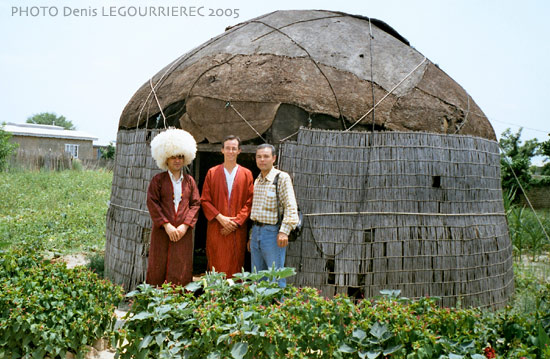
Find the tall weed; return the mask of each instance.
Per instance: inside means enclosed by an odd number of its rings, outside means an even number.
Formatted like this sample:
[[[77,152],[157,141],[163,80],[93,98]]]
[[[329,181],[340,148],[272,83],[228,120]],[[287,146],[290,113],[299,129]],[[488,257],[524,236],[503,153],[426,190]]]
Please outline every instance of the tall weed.
[[[515,192],[505,191],[503,197],[504,208],[507,217],[510,236],[515,252],[516,258],[521,259],[524,254],[529,254],[533,260],[544,252],[550,250],[550,241],[547,236],[550,232],[550,211],[546,210],[540,210],[533,212],[530,208],[526,208],[518,205],[514,202]]]

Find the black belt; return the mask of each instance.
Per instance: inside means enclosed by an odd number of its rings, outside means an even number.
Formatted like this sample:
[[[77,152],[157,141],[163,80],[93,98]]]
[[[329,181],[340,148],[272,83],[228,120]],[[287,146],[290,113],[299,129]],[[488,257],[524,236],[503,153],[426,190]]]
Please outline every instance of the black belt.
[[[256,226],[261,226],[259,227],[263,226],[270,225],[272,224],[258,222],[256,221],[252,221],[252,224]]]

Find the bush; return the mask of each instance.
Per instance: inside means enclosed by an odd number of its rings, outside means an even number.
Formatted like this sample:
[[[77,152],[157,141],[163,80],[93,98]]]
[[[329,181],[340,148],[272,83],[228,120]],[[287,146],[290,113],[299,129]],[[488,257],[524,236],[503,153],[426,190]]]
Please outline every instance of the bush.
[[[535,213],[527,208],[511,205],[507,211],[507,217],[510,236],[514,249],[515,255],[521,258],[525,254],[530,254],[533,258],[549,250],[550,244],[547,237],[547,233],[550,233],[550,216],[548,212],[544,211],[538,211]]]
[[[83,166],[81,161],[78,159],[74,158],[71,163],[72,169],[72,170],[77,171],[81,171],[83,170]]]
[[[10,143],[11,133],[7,132],[3,130],[3,125],[0,125],[0,171],[4,171],[7,167],[9,158],[18,147],[17,143]]]
[[[343,295],[330,299],[322,298],[316,289],[287,287],[283,290],[270,282],[255,282],[262,276],[274,277],[292,274],[289,268],[279,271],[268,271],[257,274],[242,273],[233,280],[226,280],[222,274],[211,273],[184,288],[165,285],[159,289],[144,284],[127,296],[133,301],[125,324],[116,335],[121,358],[235,358],[401,358],[406,359],[451,358],[467,358],[480,359],[493,357],[504,358],[543,358],[549,323],[548,307],[540,305],[537,310],[526,315],[514,312],[509,308],[496,312],[473,309],[440,308],[435,304],[438,298],[424,298],[413,301],[399,297],[399,291],[384,291],[384,298],[355,302]],[[548,288],[541,292],[541,298],[550,294]]]
[[[98,277],[103,278],[104,276],[104,254],[97,253],[88,257],[89,261],[87,268],[98,275]]]
[[[78,357],[82,357],[86,348],[112,328],[115,320],[114,309],[122,298],[122,289],[107,281],[99,279],[97,275],[83,268],[67,269],[65,264],[45,261],[39,256],[25,253],[20,249],[2,253],[0,260],[0,358],[65,358],[67,352],[77,353]]]

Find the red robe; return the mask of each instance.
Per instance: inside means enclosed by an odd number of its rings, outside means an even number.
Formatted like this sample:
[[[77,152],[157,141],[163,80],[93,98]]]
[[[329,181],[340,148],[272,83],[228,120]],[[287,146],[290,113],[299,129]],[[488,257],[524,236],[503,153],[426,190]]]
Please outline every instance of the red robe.
[[[149,185],[147,193],[147,205],[153,224],[151,235],[146,282],[152,285],[159,285],[168,282],[179,285],[185,285],[192,281],[193,259],[193,228],[196,223],[200,206],[200,198],[196,183],[190,175],[185,174],[182,183],[182,197],[176,213],[174,206],[173,197],[174,193],[172,182],[167,171],[154,176]],[[187,224],[189,228],[184,236],[176,242],[171,242],[163,226],[167,221],[177,228],[180,224]]]
[[[207,230],[206,252],[208,261],[208,271],[215,269],[218,272],[224,272],[229,279],[235,273],[240,273],[244,263],[248,230],[247,223],[251,211],[253,188],[253,177],[251,171],[241,166],[238,166],[232,189],[230,202],[228,198],[228,191],[223,164],[210,168],[206,176],[202,191],[201,202],[204,213],[208,221]],[[229,217],[237,217],[234,221],[238,224],[238,228],[227,236],[221,234],[222,226],[215,218],[219,213]]]

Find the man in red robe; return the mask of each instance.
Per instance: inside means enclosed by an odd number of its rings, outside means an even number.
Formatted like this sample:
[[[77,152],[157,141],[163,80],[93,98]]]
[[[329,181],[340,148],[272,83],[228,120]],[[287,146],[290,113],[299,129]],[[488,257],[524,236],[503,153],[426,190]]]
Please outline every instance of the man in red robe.
[[[224,156],[224,163],[210,168],[206,176],[202,191],[201,202],[204,213],[208,221],[207,230],[206,252],[208,261],[208,271],[224,272],[229,279],[236,273],[241,272],[244,263],[248,230],[247,222],[251,209],[253,189],[253,177],[251,171],[237,164],[237,157],[241,151],[241,140],[235,136],[228,136],[223,140],[221,152]]]
[[[150,182],[147,193],[147,205],[153,224],[152,228],[146,282],[152,285],[159,286],[166,282],[178,285],[185,285],[192,281],[193,257],[193,239],[192,230],[197,220],[200,207],[200,198],[196,184],[192,176],[184,173],[183,167],[190,164],[195,157],[196,151],[196,143],[193,137],[186,131],[179,129],[168,129],[155,137],[151,143],[151,153],[158,166],[165,171],[155,175]]]

